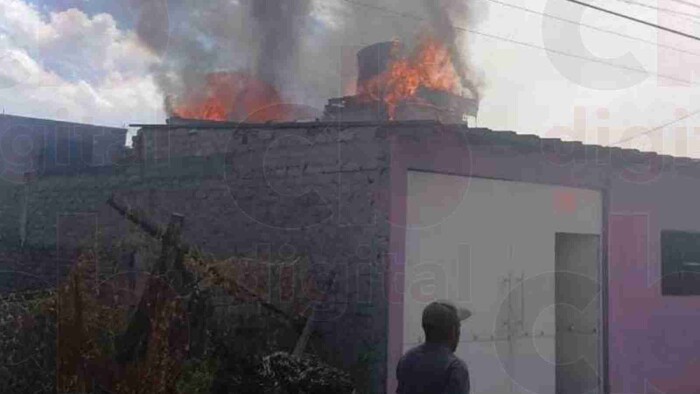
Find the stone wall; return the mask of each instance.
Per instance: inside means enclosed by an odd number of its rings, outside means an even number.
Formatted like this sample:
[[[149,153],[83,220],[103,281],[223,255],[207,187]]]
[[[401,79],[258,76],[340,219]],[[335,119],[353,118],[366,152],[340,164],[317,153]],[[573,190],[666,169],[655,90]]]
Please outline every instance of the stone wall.
[[[317,316],[318,326],[329,358],[335,363],[351,370],[366,392],[382,392],[386,374],[386,307],[384,281],[389,232],[386,193],[389,183],[388,140],[378,136],[377,126],[345,128],[312,126],[303,127],[228,129],[183,129],[141,130],[141,137],[152,142],[145,146],[143,162],[111,169],[109,174],[43,178],[22,184],[7,182],[0,187],[0,212],[5,220],[0,223],[1,246],[5,254],[21,255],[28,250],[45,250],[50,261],[59,261],[50,254],[92,244],[113,245],[140,232],[104,203],[113,192],[129,204],[144,210],[159,223],[166,224],[170,214],[176,212],[186,215],[184,235],[186,241],[218,256],[253,255],[263,260],[300,254],[309,257],[311,275],[320,281],[335,271],[336,281],[330,296],[322,305]],[[279,294],[271,288],[270,297],[275,299]]]

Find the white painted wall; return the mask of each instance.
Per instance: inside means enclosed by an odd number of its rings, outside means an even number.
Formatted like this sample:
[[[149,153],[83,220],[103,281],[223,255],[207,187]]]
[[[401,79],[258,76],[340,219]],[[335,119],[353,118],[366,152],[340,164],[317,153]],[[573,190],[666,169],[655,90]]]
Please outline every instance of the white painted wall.
[[[469,364],[473,393],[498,393],[535,391],[539,394],[554,393],[554,290],[555,232],[597,234],[601,232],[601,197],[598,191],[409,171],[408,176],[405,289],[404,300],[404,352],[422,341],[421,311],[431,300],[447,298],[472,310],[473,316],[463,324],[461,343],[456,353]],[[508,336],[503,323],[510,320],[514,323],[512,332],[523,338],[514,342],[491,340],[492,335],[497,338]],[[516,280],[525,277],[524,320],[521,313],[522,297]],[[506,299],[508,274],[513,278],[510,315]],[[542,332],[544,336],[533,341],[529,338]]]

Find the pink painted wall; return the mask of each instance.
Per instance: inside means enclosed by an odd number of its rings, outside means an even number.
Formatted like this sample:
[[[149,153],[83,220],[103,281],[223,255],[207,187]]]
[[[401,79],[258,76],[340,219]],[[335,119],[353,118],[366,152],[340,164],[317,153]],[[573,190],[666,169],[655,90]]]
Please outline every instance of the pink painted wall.
[[[471,177],[483,177],[537,183],[560,185],[601,190],[604,184],[603,174],[588,163],[583,163],[584,167],[592,167],[585,173],[581,173],[581,166],[573,163],[573,156],[568,153],[557,155],[548,154],[546,147],[537,143],[532,147],[526,148],[503,144],[492,144],[492,131],[484,132],[485,140],[480,137],[478,131],[466,137],[459,129],[438,126],[433,129],[421,129],[397,132],[389,136],[391,143],[391,197],[390,220],[392,224],[390,243],[389,273],[387,282],[389,305],[389,320],[387,393],[394,393],[396,389],[395,369],[402,352],[403,334],[403,307],[407,174],[408,170],[419,170]]]
[[[663,173],[652,177],[646,183],[630,180],[621,175],[613,177],[610,196],[609,241],[609,374],[612,393],[700,393],[700,296],[661,296],[660,231],[665,230],[700,231],[700,212],[697,208],[700,191],[700,180],[677,176],[671,173]]]
[[[653,160],[640,166],[622,162],[614,156],[602,157],[587,154],[580,145],[574,150],[552,151],[546,141],[527,145],[513,144],[513,140],[532,141],[532,137],[516,137],[494,138],[491,131],[470,131],[468,135],[456,129],[437,126],[433,129],[396,132],[389,136],[391,143],[391,201],[390,218],[392,225],[387,283],[389,306],[389,320],[387,393],[395,393],[395,368],[401,353],[403,338],[403,290],[407,170],[420,170],[458,175],[568,186],[600,190],[607,196],[607,210],[609,288],[608,313],[609,322],[608,375],[611,393],[699,393],[700,387],[700,297],[662,297],[660,289],[660,233],[662,229],[700,231],[700,212],[697,208],[700,194],[700,178],[681,177],[673,172],[674,163]],[[623,169],[612,172],[605,169],[610,160]]]

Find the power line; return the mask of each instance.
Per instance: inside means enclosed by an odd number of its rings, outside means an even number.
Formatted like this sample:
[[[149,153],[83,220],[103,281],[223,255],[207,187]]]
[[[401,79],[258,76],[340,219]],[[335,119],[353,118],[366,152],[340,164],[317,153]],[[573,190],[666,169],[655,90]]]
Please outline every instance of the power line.
[[[683,18],[692,22],[697,23],[700,16],[696,14],[688,13],[667,8],[653,6],[643,3],[637,1],[629,0],[616,0],[616,1],[643,8],[649,9],[666,13],[689,17],[696,20],[692,20],[688,18]]]
[[[564,56],[572,57],[597,62],[616,68],[620,68],[632,71],[655,75],[659,77],[686,83],[693,85],[691,81],[685,80],[656,73],[650,73],[644,70],[622,66],[592,58],[571,54],[561,51],[546,48],[531,44],[470,29],[463,28],[456,26],[452,26],[455,30],[465,31],[483,36],[508,42],[524,46],[543,50]],[[700,110],[696,110],[679,118],[677,118],[664,124],[620,140],[610,145],[611,146],[618,145],[662,129],[681,121],[700,114]],[[393,10],[385,7],[358,2],[354,0],[342,0],[348,3],[381,11],[410,19],[421,21],[426,19],[415,15]],[[566,0],[568,1],[577,2],[573,0]]]
[[[576,0],[565,0],[582,6],[587,7],[606,13],[613,15],[636,22],[642,24],[662,30],[686,37],[695,40],[700,41],[700,37],[695,36],[672,29],[662,26],[658,25],[639,19],[620,13],[616,12],[606,9],[590,4]]]
[[[664,124],[644,131],[622,139],[609,146],[615,146],[634,139],[638,138],[642,136],[647,135],[665,128],[681,121],[700,114],[700,110],[696,110],[679,118],[677,118]]]
[[[577,55],[554,49],[539,46],[532,44],[490,34],[471,30],[463,29],[455,27],[456,29],[468,31],[472,33],[487,37],[504,41],[519,45],[542,50],[559,55],[593,62],[624,70],[650,75],[655,75],[661,78],[691,85],[695,84],[688,80],[662,74],[650,72],[642,69],[620,65],[589,57]]]
[[[621,37],[632,40],[637,41],[655,46],[661,47],[680,52],[696,56],[700,56],[700,53],[698,53],[673,46],[655,42],[653,41],[640,38],[610,30],[591,25],[560,17],[552,14],[539,12],[528,8],[496,0],[486,0],[503,6],[523,11],[529,13],[571,24],[581,26],[593,30]]]
[[[456,26],[451,26],[456,30],[467,32],[481,36],[522,46],[540,50],[559,55],[606,65],[610,67],[640,73],[647,75],[654,75],[661,78],[691,85],[695,84],[689,80],[647,71],[642,69],[615,64],[598,59],[569,53],[564,51],[548,48],[525,42],[520,41],[488,33],[483,32],[473,29],[469,29]],[[342,0],[348,3],[376,10],[410,19],[424,22],[425,18],[410,14],[397,11],[384,7],[371,4],[362,3],[355,0]]]

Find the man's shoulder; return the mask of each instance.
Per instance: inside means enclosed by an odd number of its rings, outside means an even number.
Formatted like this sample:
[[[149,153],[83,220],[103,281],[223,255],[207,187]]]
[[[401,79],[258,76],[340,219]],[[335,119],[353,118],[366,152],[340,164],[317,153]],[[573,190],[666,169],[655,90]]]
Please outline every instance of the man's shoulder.
[[[470,391],[470,378],[466,363],[462,360],[455,356],[449,365],[447,371],[448,381],[445,393],[464,394],[468,394]]]
[[[454,368],[463,369],[467,368],[466,364],[452,352],[446,348],[424,343],[408,350],[399,360],[399,366],[404,365],[409,365],[424,359],[427,358],[435,360],[444,367],[451,368],[454,363]]]
[[[401,357],[403,358],[410,357],[414,357],[424,353],[428,350],[428,346],[426,343],[422,343],[411,348]]]
[[[399,365],[406,362],[408,360],[414,359],[418,357],[419,357],[422,352],[421,350],[423,345],[419,345],[410,349],[404,354],[401,357],[399,361]]]
[[[462,373],[468,375],[468,367],[466,363],[461,359],[455,355],[453,354],[452,353],[448,366],[448,370],[457,372]]]

